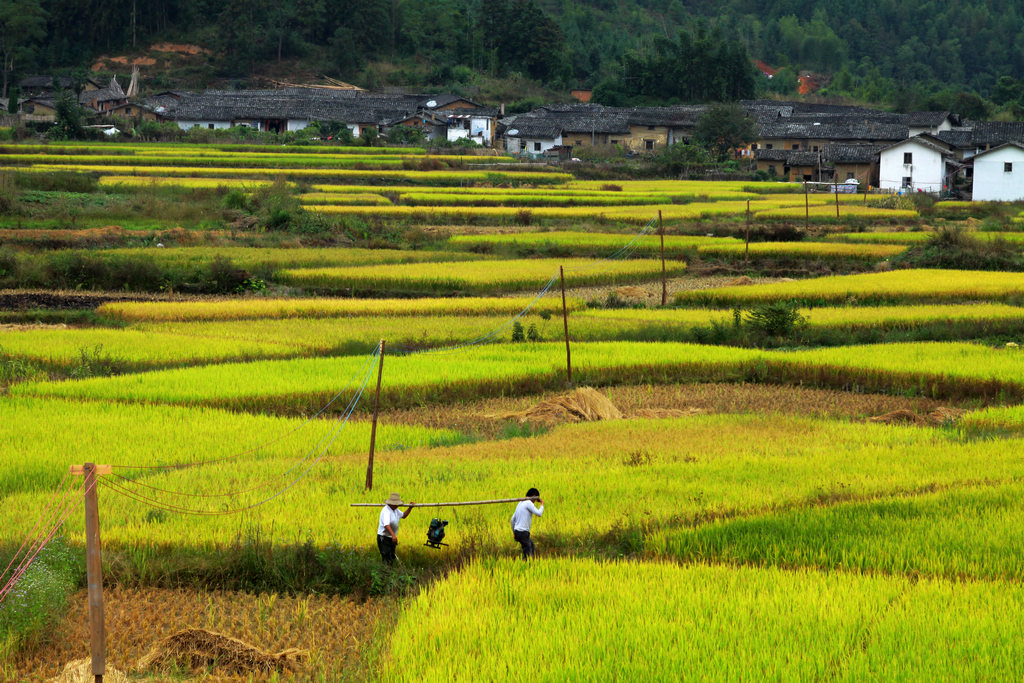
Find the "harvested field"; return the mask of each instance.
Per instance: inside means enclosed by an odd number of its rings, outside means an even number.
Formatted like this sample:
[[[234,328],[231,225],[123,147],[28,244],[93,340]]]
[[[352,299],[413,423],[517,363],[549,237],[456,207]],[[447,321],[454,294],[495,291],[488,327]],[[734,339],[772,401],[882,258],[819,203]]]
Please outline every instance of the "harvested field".
[[[287,657],[287,666],[297,678],[308,680],[321,675],[333,676],[360,667],[360,655],[386,605],[375,600],[359,603],[345,598],[316,595],[291,596],[229,592],[209,592],[194,589],[127,588],[118,586],[105,588],[108,665],[131,675],[140,671],[139,664],[144,659],[141,671],[152,673],[169,670],[164,655],[173,650],[195,656],[197,665],[205,653],[220,651],[219,664],[197,666],[198,670],[211,672],[201,680],[215,682],[260,681],[273,679],[278,666],[264,655],[299,650],[309,653],[305,658]],[[65,664],[88,656],[88,610],[85,590],[72,595],[70,613],[56,626],[49,640],[20,654],[14,666],[26,680],[42,680],[60,675]],[[185,630],[191,629],[206,629],[256,648],[248,651],[235,642]],[[224,657],[227,652],[241,653],[242,660]]]

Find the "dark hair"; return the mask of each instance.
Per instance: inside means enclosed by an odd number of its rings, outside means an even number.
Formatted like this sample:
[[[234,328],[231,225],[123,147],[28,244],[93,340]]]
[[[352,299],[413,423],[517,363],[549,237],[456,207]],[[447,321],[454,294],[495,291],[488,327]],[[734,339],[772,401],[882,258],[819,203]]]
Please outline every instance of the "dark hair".
[[[530,488],[527,492],[525,497],[530,498],[535,497],[539,497],[539,493],[538,489],[534,488]]]

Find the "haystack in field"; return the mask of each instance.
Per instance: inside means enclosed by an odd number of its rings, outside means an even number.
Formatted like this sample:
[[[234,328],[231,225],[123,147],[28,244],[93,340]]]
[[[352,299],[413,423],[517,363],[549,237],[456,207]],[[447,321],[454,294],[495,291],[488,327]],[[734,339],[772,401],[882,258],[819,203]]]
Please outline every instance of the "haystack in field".
[[[925,425],[929,424],[928,419],[908,409],[899,409],[884,414],[868,418],[869,422],[894,425]]]
[[[630,416],[635,418],[664,419],[687,417],[704,414],[708,411],[698,408],[677,409],[671,408],[642,408],[634,411]]]
[[[139,660],[136,670],[143,671],[168,665],[185,666],[193,670],[213,668],[223,671],[242,673],[257,671],[265,672],[286,669],[306,655],[304,650],[290,649],[277,653],[269,653],[238,639],[198,628],[191,628],[179,632],[166,638],[154,646],[149,653]]]
[[[623,286],[613,289],[614,293],[620,297],[634,299],[645,299],[650,297],[651,293],[641,287],[635,286]]]
[[[91,657],[68,662],[61,674],[56,677],[49,679],[47,683],[93,683],[94,679],[92,671]],[[126,675],[112,667],[107,666],[105,671],[104,678],[105,683],[128,683],[129,679]]]
[[[739,286],[755,284],[754,283],[753,279],[748,276],[740,276],[727,281],[724,284],[724,286]]]
[[[591,387],[584,387],[545,400],[523,411],[488,417],[500,417],[504,419],[514,419],[520,422],[584,422],[620,419],[624,417],[617,407],[604,395]]]

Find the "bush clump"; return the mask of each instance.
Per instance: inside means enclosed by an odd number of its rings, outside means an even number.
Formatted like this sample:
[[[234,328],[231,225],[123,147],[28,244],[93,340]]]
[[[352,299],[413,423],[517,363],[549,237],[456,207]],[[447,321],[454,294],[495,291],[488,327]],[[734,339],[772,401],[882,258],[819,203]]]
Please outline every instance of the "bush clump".
[[[1019,252],[1012,244],[1000,238],[980,239],[957,227],[939,229],[933,237],[922,244],[911,247],[891,260],[893,267],[912,268],[934,268],[967,270],[1024,271],[1024,260]]]

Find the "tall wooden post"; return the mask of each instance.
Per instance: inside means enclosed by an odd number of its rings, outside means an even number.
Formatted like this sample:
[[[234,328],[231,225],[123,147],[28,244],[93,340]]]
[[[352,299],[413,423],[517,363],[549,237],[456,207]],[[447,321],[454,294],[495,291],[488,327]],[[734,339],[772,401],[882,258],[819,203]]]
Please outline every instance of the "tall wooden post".
[[[664,245],[664,230],[662,214],[662,210],[658,211],[661,258],[662,268],[662,290],[661,305],[664,306],[667,304],[667,282]]]
[[[372,490],[373,482],[373,472],[375,445],[375,440],[379,409],[379,399],[382,380],[382,375],[383,361],[385,353],[385,340],[381,338],[379,350],[379,361],[378,376],[375,395],[373,418],[372,418],[370,442],[367,470],[365,484],[365,489],[368,491]]]
[[[804,184],[805,188],[805,231],[809,230],[809,201],[808,186],[806,180]]]
[[[750,240],[751,218],[750,202],[749,198],[746,202],[746,219],[745,242],[745,249],[744,260],[745,264],[749,264],[749,246]]]
[[[838,183],[834,183],[834,187],[833,188],[835,196],[835,200],[836,216],[837,220],[840,216],[840,207],[839,200]]]
[[[564,267],[560,266],[561,293],[562,299],[564,331],[566,351],[567,376],[569,388],[573,386],[571,362],[571,356],[568,329],[567,316],[567,310],[564,277]]]
[[[85,507],[86,553],[90,630],[91,669],[97,683],[101,683],[105,672],[105,630],[100,531],[99,526],[97,481],[98,473],[95,463],[85,463],[82,469],[85,491],[84,503]]]

